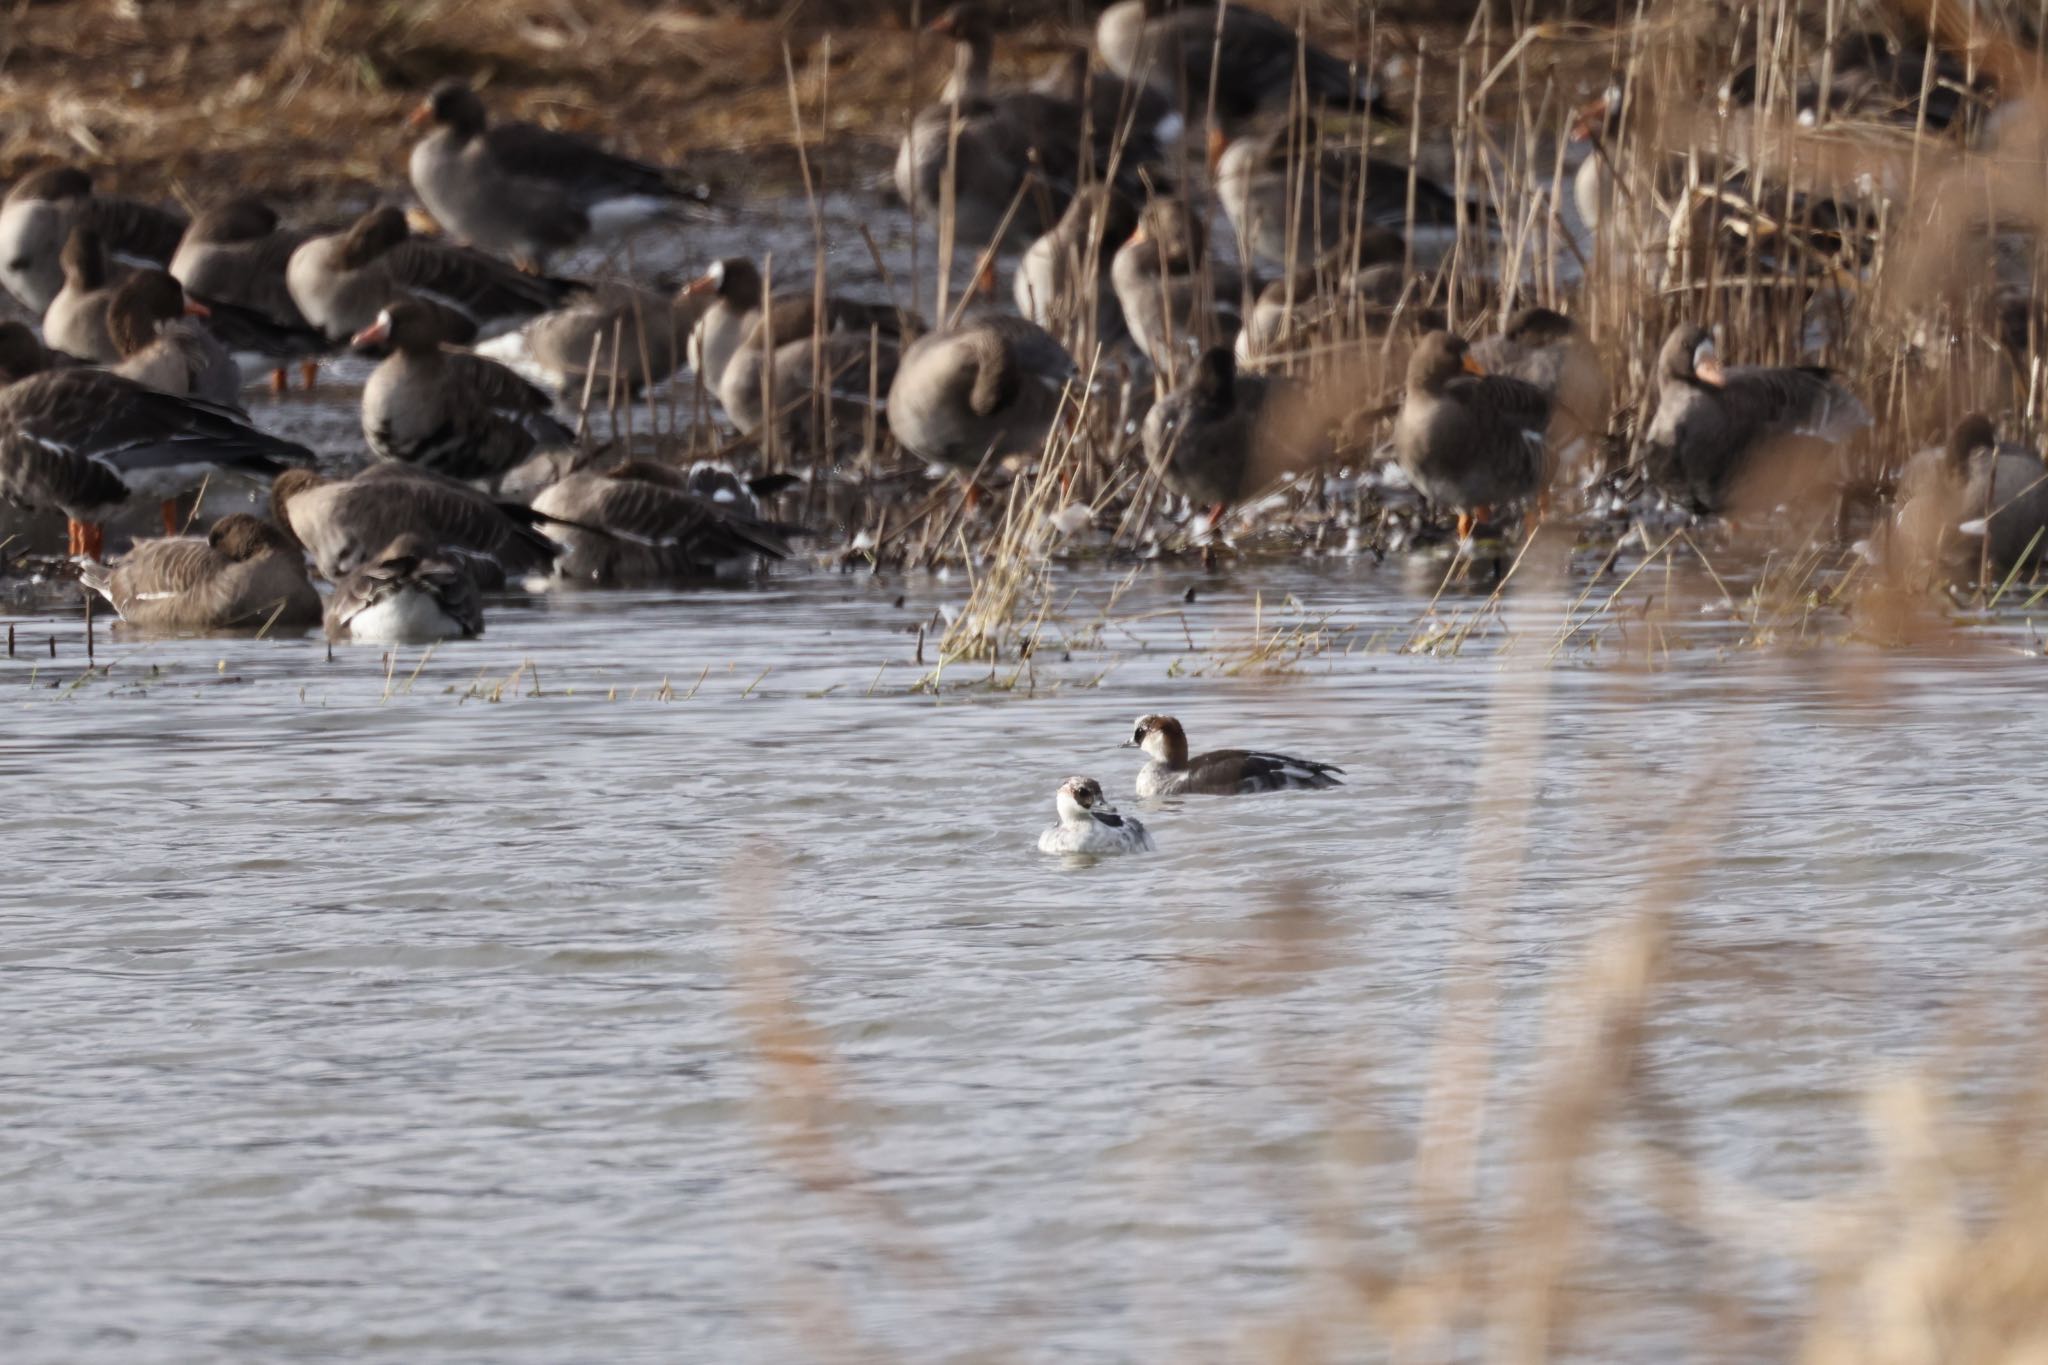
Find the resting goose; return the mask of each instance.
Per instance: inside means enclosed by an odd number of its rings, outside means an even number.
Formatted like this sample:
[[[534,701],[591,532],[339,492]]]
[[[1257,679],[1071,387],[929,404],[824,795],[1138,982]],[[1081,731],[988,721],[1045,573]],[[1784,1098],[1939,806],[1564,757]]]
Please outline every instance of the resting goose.
[[[286,470],[273,481],[269,507],[275,523],[310,555],[320,576],[336,582],[366,562],[374,552],[407,534],[416,534],[447,552],[466,556],[486,587],[501,587],[509,576],[549,572],[555,559],[556,544],[535,527],[546,519],[527,506],[491,498],[470,485],[404,464],[376,463],[345,480],[328,480],[310,470]]]
[[[888,426],[900,446],[918,459],[949,465],[971,476],[988,458],[1040,450],[1060,411],[1067,385],[1078,378],[1073,360],[1056,339],[1035,324],[1014,315],[987,313],[967,316],[959,325],[925,334],[904,351],[887,397]]]
[[[519,367],[528,365],[565,397],[578,397],[589,383],[594,396],[605,398],[614,382],[626,396],[635,396],[648,386],[667,380],[682,367],[687,339],[706,310],[706,298],[685,288],[670,298],[625,282],[611,282],[595,287],[561,307],[532,319],[519,331],[504,334],[475,348],[479,354]]]
[[[408,122],[435,127],[412,151],[408,167],[413,188],[434,218],[473,246],[509,255],[543,269],[550,255],[617,234],[671,212],[684,196],[665,170],[603,149],[585,138],[520,122],[491,122],[482,102],[466,83],[449,79],[435,86]]]
[[[175,530],[176,498],[217,474],[230,471],[269,479],[288,465],[311,463],[311,451],[248,426],[239,411],[199,400],[165,394],[106,371],[78,368],[37,373],[0,390],[0,497],[26,508],[53,507],[64,511],[71,524],[71,553],[98,559],[103,556],[103,520],[132,497],[150,497],[162,502],[167,534]]]
[[[1541,390],[1552,403],[1551,449],[1559,467],[1576,468],[1596,456],[1595,443],[1606,433],[1610,412],[1610,387],[1597,349],[1569,317],[1547,308],[1531,307],[1516,311],[1501,332],[1481,339],[1472,345],[1471,354],[1487,374],[1523,380]]]
[[[484,626],[480,588],[468,567],[459,557],[442,553],[424,537],[405,534],[337,582],[326,608],[325,629],[328,640],[387,645],[421,644],[482,635]]]
[[[582,287],[570,281],[525,274],[509,264],[476,251],[413,237],[402,211],[389,205],[363,214],[345,232],[316,236],[301,244],[290,256],[285,277],[291,296],[309,322],[338,344],[371,324],[384,306],[403,296],[431,304],[443,317],[443,334],[457,344],[515,329],[528,319],[562,305]]]
[[[1170,490],[1209,510],[1212,525],[1219,522],[1225,510],[1284,471],[1300,466],[1308,453],[1295,424],[1305,409],[1306,395],[1285,379],[1238,374],[1234,353],[1218,346],[1201,354],[1183,386],[1154,405],[1146,415],[1141,435],[1148,460]]]
[[[1129,198],[1097,183],[1077,193],[1057,224],[1028,247],[1015,272],[1013,290],[1018,311],[1069,345],[1074,355],[1086,355],[1090,344],[1112,345],[1129,335],[1111,276],[1118,247],[1131,236],[1137,225],[1137,209]]]
[[[168,394],[201,398],[231,408],[238,408],[242,374],[233,357],[199,320],[211,316],[206,306],[188,298],[176,279],[165,271],[151,269],[134,272],[113,291],[104,319],[114,347],[121,359],[114,372]]]
[[[1498,507],[1542,494],[1551,471],[1546,449],[1552,404],[1542,390],[1517,378],[1488,375],[1472,357],[1465,339],[1444,330],[1425,335],[1411,356],[1394,434],[1397,461],[1414,486],[1436,507],[1456,511],[1461,542]]]
[[[1274,279],[1262,288],[1236,344],[1237,359],[1246,365],[1267,362],[1280,355],[1320,347],[1341,355],[1359,339],[1381,337],[1402,324],[1418,332],[1443,328],[1442,311],[1420,305],[1411,295],[1408,278],[1400,264],[1386,263],[1357,270],[1303,269],[1292,278]]]
[[[1299,269],[1323,261],[1354,269],[1412,258],[1423,267],[1435,266],[1456,242],[1460,210],[1458,198],[1424,175],[1413,175],[1413,212],[1410,207],[1411,169],[1350,146],[1323,146],[1307,151],[1299,144],[1299,129],[1282,129],[1235,140],[1223,152],[1217,167],[1216,191],[1234,231],[1254,255],[1273,264]],[[1491,216],[1479,206],[1464,207],[1467,224],[1485,225]]]
[[[1205,346],[1231,343],[1239,329],[1243,279],[1238,269],[1217,261],[1207,253],[1206,231],[1201,221],[1178,199],[1156,199],[1146,206],[1132,235],[1115,253],[1110,271],[1114,290],[1133,341],[1159,371],[1170,371],[1174,362]]]
[[[332,343],[309,322],[292,296],[286,277],[291,255],[314,234],[280,227],[276,213],[258,200],[243,197],[197,214],[187,228],[167,268],[189,294],[222,316],[216,335],[233,350],[270,369],[272,390],[283,392],[287,383],[285,364],[299,362],[305,388],[314,387],[318,358],[332,349]],[[237,307],[268,326],[262,329],[234,326],[223,304]]]
[[[376,457],[422,467],[457,479],[497,481],[538,450],[572,445],[575,434],[553,417],[551,396],[495,361],[443,348],[440,316],[417,301],[401,300],[380,312],[373,323],[351,339],[358,348],[392,348],[364,386],[361,407],[364,436]]]
[[[1915,577],[1941,581],[1974,578],[1981,566],[1998,576],[2048,556],[2048,467],[2037,448],[1998,440],[1991,422],[1981,414],[1971,414],[1958,423],[1945,446],[1918,452],[1907,464],[1897,489],[1897,508],[1884,544],[1886,563]]]
[[[754,516],[751,504],[728,503],[693,492],[691,477],[680,470],[646,461],[631,461],[603,471],[574,472],[539,493],[532,502],[534,510],[551,519],[550,534],[564,547],[557,568],[562,577],[611,585],[654,581],[703,579],[743,573],[764,557],[778,560],[790,554],[781,529]]]
[[[82,582],[109,601],[127,624],[144,630],[174,632],[299,629],[321,621],[322,601],[307,578],[299,548],[274,526],[251,514],[235,513],[217,520],[205,538],[186,537],[139,541],[114,565],[87,564],[81,572]]]
[[[96,230],[74,227],[59,253],[63,282],[42,317],[45,342],[55,350],[91,363],[111,366],[122,358],[108,331],[107,313],[117,279]]]
[[[170,258],[187,223],[182,216],[127,199],[94,194],[92,176],[74,166],[45,167],[15,183],[0,206],[0,283],[34,314],[42,315],[64,283],[59,256],[74,227],[92,231],[119,262],[163,266]]]
[[[1871,416],[1860,400],[1827,370],[1814,367],[1723,367],[1710,334],[1697,324],[1680,323],[1669,335],[1657,359],[1658,406],[1643,438],[1643,464],[1650,481],[1681,506],[1702,515],[1722,512],[1744,477],[1760,470],[1756,457],[1777,447],[1839,444],[1870,424]]]

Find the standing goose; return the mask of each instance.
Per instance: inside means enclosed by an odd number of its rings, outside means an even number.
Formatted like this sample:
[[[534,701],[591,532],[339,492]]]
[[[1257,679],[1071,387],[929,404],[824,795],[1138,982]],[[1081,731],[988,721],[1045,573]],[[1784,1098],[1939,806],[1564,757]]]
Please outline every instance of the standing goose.
[[[1069,344],[1073,354],[1084,355],[1089,343],[1111,346],[1128,334],[1111,275],[1118,246],[1130,237],[1137,225],[1137,210],[1129,198],[1097,183],[1078,192],[1054,228],[1036,240],[1021,258],[1014,277],[1015,302],[1020,313]]]
[[[292,540],[266,521],[246,513],[235,513],[217,520],[204,540],[194,537],[139,541],[114,565],[86,564],[80,576],[87,586],[108,600],[127,624],[147,630],[171,632],[301,628],[320,622],[323,607],[305,572],[302,555]]]
[[[1287,380],[1238,374],[1234,353],[1220,346],[1202,353],[1185,385],[1153,406],[1145,418],[1142,435],[1147,459],[1172,491],[1209,510],[1211,525],[1218,524],[1227,508],[1283,472],[1301,466],[1309,452],[1294,425],[1307,397]]]
[[[1217,195],[1234,230],[1255,256],[1275,264],[1299,269],[1324,260],[1352,268],[1413,258],[1424,267],[1438,263],[1456,241],[1461,207],[1456,196],[1419,172],[1413,175],[1414,204],[1410,209],[1411,169],[1368,154],[1361,148],[1339,145],[1301,147],[1298,130],[1281,129],[1232,141],[1217,162]],[[1463,207],[1467,224],[1487,225],[1491,215],[1479,206]]]
[[[1261,118],[1287,114],[1299,87],[1311,103],[1393,117],[1368,70],[1303,40],[1294,27],[1238,3],[1225,6],[1193,5],[1172,8],[1169,0],[1119,0],[1101,12],[1096,25],[1096,45],[1106,65],[1123,79],[1148,84],[1179,104],[1190,119],[1207,116],[1213,91],[1216,131],[1233,131]]]
[[[241,373],[233,357],[199,320],[210,317],[209,309],[186,296],[178,281],[167,272],[153,269],[134,272],[113,291],[106,313],[106,328],[121,359],[114,372],[162,392],[204,399],[231,408],[239,408]]]
[[[959,325],[925,334],[904,351],[887,399],[888,424],[899,445],[918,459],[949,465],[971,476],[988,458],[1040,449],[1060,412],[1066,387],[1077,378],[1073,360],[1055,339],[1035,324],[1013,315],[989,313],[968,316]]]
[[[311,463],[311,451],[248,426],[238,411],[203,401],[161,393],[110,372],[79,368],[33,374],[0,390],[0,497],[22,507],[58,507],[70,520],[71,552],[99,560],[103,554],[103,520],[133,496],[160,500],[167,533],[175,532],[176,498],[224,471],[269,479],[288,465]]]
[[[533,509],[551,520],[550,534],[564,547],[556,568],[564,578],[610,585],[733,576],[750,570],[761,558],[782,559],[790,553],[779,528],[756,518],[748,505],[729,504],[692,492],[690,477],[678,469],[645,461],[629,461],[604,471],[584,471],[568,475],[534,497]]]
[[[107,314],[117,280],[97,232],[87,227],[74,228],[64,243],[60,256],[63,284],[46,309],[42,323],[46,342],[57,351],[94,364],[113,365],[122,358],[107,328]]]
[[[1423,337],[1412,354],[1394,435],[1398,463],[1413,484],[1435,506],[1456,511],[1458,536],[1462,542],[1499,507],[1542,494],[1549,475],[1546,443],[1552,403],[1542,390],[1517,378],[1487,375],[1471,355],[1466,341],[1452,333],[1440,330]]]
[[[1794,456],[1802,447],[1837,445],[1869,425],[1872,418],[1860,400],[1825,369],[1813,367],[1722,366],[1711,335],[1697,324],[1680,323],[1669,335],[1658,358],[1659,404],[1642,442],[1644,469],[1653,484],[1685,508],[1702,515],[1721,512],[1746,475],[1766,472],[1756,457],[1781,446]]]
[[[328,640],[370,644],[421,644],[482,635],[484,627],[480,589],[468,566],[458,557],[442,553],[424,536],[405,534],[337,582],[326,609],[325,629]]]
[[[493,499],[470,485],[407,465],[377,462],[345,480],[327,480],[311,470],[287,470],[272,482],[269,510],[277,525],[311,556],[320,575],[332,582],[341,580],[379,550],[404,535],[415,534],[451,553],[467,557],[484,586],[500,587],[509,576],[549,572],[557,552],[554,542],[535,528],[545,518],[524,505]]]
[[[496,481],[537,450],[571,445],[575,435],[552,416],[550,396],[495,361],[443,348],[440,316],[417,301],[401,300],[380,312],[373,323],[351,339],[358,348],[392,347],[365,385],[361,405],[364,436],[376,457],[418,466],[459,479]]]
[[[162,265],[169,260],[186,225],[184,217],[124,198],[94,195],[91,175],[75,167],[57,166],[38,171],[17,182],[0,205],[0,283],[34,314],[41,316],[64,283],[59,256],[74,227],[96,232],[107,249],[122,263]]]
[[[397,297],[408,296],[432,305],[443,317],[444,334],[459,344],[518,328],[525,320],[562,305],[581,288],[572,281],[528,275],[508,264],[476,251],[413,237],[402,211],[388,205],[362,215],[346,232],[313,237],[300,245],[289,258],[286,277],[290,294],[308,321],[338,344],[372,323],[380,311]]]
[[[1200,219],[1178,199],[1156,199],[1146,206],[1131,237],[1116,252],[1110,272],[1115,292],[1133,341],[1159,371],[1169,371],[1175,358],[1211,344],[1230,344],[1239,330],[1243,279],[1239,271],[1208,256],[1206,232]]]
[[[259,200],[242,197],[196,215],[185,232],[167,268],[190,295],[201,300],[222,319],[215,334],[233,350],[270,369],[272,390],[282,392],[287,385],[286,364],[299,361],[304,387],[314,387],[319,357],[332,350],[332,343],[309,322],[292,295],[286,279],[290,258],[314,234],[280,227],[277,214]],[[234,326],[230,311],[216,305],[234,305],[265,328]]]
[[[491,122],[481,100],[464,82],[449,79],[435,86],[408,121],[415,126],[434,124],[434,129],[414,147],[408,163],[413,188],[430,213],[451,231],[480,249],[507,254],[542,269],[552,254],[615,235],[673,211],[684,196],[661,168],[607,151],[587,139],[521,122]]]
[[[1604,367],[1593,344],[1569,317],[1547,308],[1529,307],[1512,314],[1502,332],[1474,342],[1470,353],[1486,373],[1522,380],[1542,390],[1552,404],[1551,450],[1559,467],[1570,469],[1586,464],[1597,453],[1593,447],[1608,428],[1610,389]]]

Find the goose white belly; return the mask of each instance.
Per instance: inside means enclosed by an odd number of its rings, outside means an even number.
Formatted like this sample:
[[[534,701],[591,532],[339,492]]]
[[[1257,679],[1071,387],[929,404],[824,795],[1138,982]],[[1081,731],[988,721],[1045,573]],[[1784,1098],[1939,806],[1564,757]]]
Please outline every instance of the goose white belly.
[[[464,634],[461,624],[444,610],[432,593],[413,587],[402,587],[350,617],[346,623],[347,634],[357,643],[394,645],[426,643],[460,637]]]

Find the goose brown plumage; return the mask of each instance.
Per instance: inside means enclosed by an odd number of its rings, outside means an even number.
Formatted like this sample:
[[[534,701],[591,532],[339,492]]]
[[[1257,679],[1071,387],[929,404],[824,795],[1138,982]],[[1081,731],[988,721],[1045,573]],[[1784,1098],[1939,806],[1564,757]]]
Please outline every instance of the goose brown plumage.
[[[588,381],[601,396],[616,382],[623,393],[630,397],[673,376],[682,366],[688,338],[707,310],[708,298],[685,287],[669,297],[622,281],[600,284],[557,309],[534,318],[520,330],[479,346],[477,352],[494,358],[516,360],[521,354],[564,397],[579,395]]]
[[[416,534],[445,551],[467,557],[484,587],[501,587],[509,576],[545,573],[552,568],[557,546],[538,528],[546,517],[521,504],[492,498],[465,483],[407,465],[378,462],[344,480],[328,480],[310,470],[289,470],[274,479],[269,500],[272,519],[310,554],[320,576],[337,582],[382,548],[405,534]]]
[[[440,315],[415,300],[400,300],[379,313],[375,321],[352,339],[355,346],[392,348],[365,384],[361,405],[364,436],[375,455],[462,479],[497,481],[537,450],[573,444],[574,434],[553,417],[551,396],[493,360],[443,348]]]
[[[1542,390],[1519,379],[1486,374],[1473,358],[1463,337],[1440,330],[1424,336],[1412,353],[1394,435],[1398,463],[1419,492],[1435,506],[1456,512],[1461,542],[1498,507],[1542,494],[1551,471],[1546,444],[1552,403]]]
[[[405,296],[429,305],[443,316],[442,333],[457,344],[515,329],[526,320],[562,305],[583,287],[572,281],[528,274],[484,253],[413,236],[401,210],[387,206],[364,213],[344,232],[313,237],[294,249],[285,273],[290,294],[308,321],[337,344],[369,325],[386,305]]]
[[[1643,438],[1642,462],[1650,481],[1680,505],[1700,515],[1722,512],[1745,478],[1781,472],[1758,465],[1758,457],[1776,453],[1796,463],[1815,446],[1834,446],[1870,424],[1870,415],[1860,400],[1827,370],[1817,367],[1723,366],[1710,333],[1696,324],[1680,323],[1668,336],[1657,359],[1658,406]]]
[[[328,640],[370,644],[420,644],[482,635],[484,622],[480,589],[468,565],[459,557],[444,553],[424,536],[404,534],[337,582],[326,606],[325,629]]]
[[[414,190],[433,217],[471,244],[543,267],[550,256],[670,213],[685,196],[666,170],[608,151],[588,139],[523,122],[491,120],[481,99],[466,83],[451,79],[439,83],[416,109],[410,122],[435,126],[410,153],[409,171]]]
[[[1501,332],[1473,342],[1470,353],[1486,373],[1519,379],[1542,390],[1552,403],[1550,446],[1555,462],[1564,469],[1589,467],[1597,454],[1596,443],[1608,429],[1610,386],[1597,350],[1570,317],[1544,307],[1528,307],[1511,315]]]
[[[1021,258],[1014,276],[1013,290],[1018,311],[1063,341],[1074,355],[1086,355],[1092,345],[1112,345],[1129,335],[1111,274],[1117,250],[1137,227],[1138,210],[1132,200],[1105,185],[1095,184],[1077,193],[1055,226],[1032,243]]]
[[[1898,484],[1895,513],[1881,541],[1885,566],[1919,586],[1971,580],[1984,568],[1998,576],[2041,559],[2048,550],[2048,467],[2037,448],[1998,440],[1990,419],[1973,413],[1960,420],[1944,446],[1919,451],[1908,461]]]
[[[1312,126],[1310,148],[1303,150],[1301,133],[1285,127],[1232,140],[1217,162],[1216,193],[1235,232],[1253,255],[1277,266],[1300,268],[1319,262],[1352,269],[1413,258],[1421,267],[1434,267],[1455,243],[1462,208],[1456,196],[1427,176],[1353,146],[1321,144],[1322,133]],[[1480,205],[1465,205],[1462,211],[1468,225],[1489,224],[1492,215]]]
[[[691,491],[689,476],[679,469],[646,461],[629,461],[603,471],[580,471],[561,479],[534,497],[533,508],[551,520],[550,533],[564,548],[556,568],[564,578],[611,584],[729,576],[762,558],[781,559],[790,553],[781,528],[752,515],[749,507],[726,504]]]
[[[316,625],[322,617],[322,602],[307,578],[299,548],[275,527],[248,513],[234,513],[216,521],[205,538],[185,537],[139,541],[113,565],[87,564],[80,575],[87,586],[107,599],[127,624],[146,630],[181,633],[255,629],[267,633]]]
[[[114,372],[162,392],[205,399],[232,408],[239,408],[240,371],[233,357],[198,320],[210,317],[208,308],[188,298],[177,280],[164,270],[136,270],[113,291],[106,313],[106,328],[121,359]]]
[[[1212,526],[1228,507],[1285,471],[1301,468],[1314,453],[1311,434],[1299,428],[1307,413],[1306,394],[1286,379],[1238,374],[1234,353],[1218,346],[1201,354],[1183,386],[1154,405],[1145,417],[1142,434],[1146,457],[1170,490],[1209,510]]]
[[[1025,319],[1006,313],[969,314],[960,324],[923,335],[904,351],[887,397],[887,420],[898,444],[918,459],[949,465],[970,476],[989,457],[1036,451],[1042,446],[1061,409],[1066,385],[1078,378],[1072,358],[1048,332]]]
[[[44,340],[55,350],[93,364],[112,365],[122,358],[108,331],[107,314],[117,280],[98,234],[93,228],[74,228],[64,242],[60,255],[63,282],[43,315]]]
[[[271,388],[281,393],[287,385],[285,365],[298,361],[305,387],[313,388],[319,358],[330,352],[335,344],[309,322],[291,294],[286,275],[292,254],[315,233],[281,227],[276,213],[258,199],[238,198],[196,214],[183,235],[167,268],[191,296],[202,301],[218,319],[209,328],[229,349],[271,369]],[[243,312],[239,318],[226,305]]]
[[[1157,369],[1167,372],[1192,349],[1232,343],[1241,325],[1243,277],[1236,268],[1212,259],[1207,250],[1207,233],[1199,217],[1178,199],[1154,199],[1141,213],[1136,230],[1116,252],[1111,265],[1111,280],[1131,338]]]
[[[183,216],[128,199],[94,194],[92,176],[75,166],[54,166],[32,173],[16,183],[0,205],[0,283],[38,317],[44,313],[63,285],[60,253],[75,227],[93,231],[112,255],[124,262],[161,265],[169,260],[187,223]]]

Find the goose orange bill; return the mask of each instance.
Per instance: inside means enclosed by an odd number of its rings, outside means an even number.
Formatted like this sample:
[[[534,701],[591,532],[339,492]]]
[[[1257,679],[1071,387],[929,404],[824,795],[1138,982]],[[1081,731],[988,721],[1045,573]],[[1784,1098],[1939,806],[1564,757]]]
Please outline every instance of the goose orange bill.
[[[690,281],[683,291],[686,296],[698,296],[715,293],[720,285],[720,280],[712,274],[705,274]]]
[[[388,317],[380,316],[376,321],[354,334],[351,339],[351,346],[358,348],[382,343],[388,340],[390,332]]]
[[[405,120],[405,126],[412,128],[422,127],[433,119],[433,107],[430,100],[422,100],[407,116]]]
[[[1479,376],[1484,376],[1486,372],[1479,362],[1469,354],[1462,356],[1462,367],[1468,373]]]
[[[203,318],[211,317],[211,310],[202,303],[189,297],[184,300],[183,311],[185,315]]]
[[[1726,374],[1723,364],[1717,355],[1710,355],[1696,363],[1695,371],[1698,378],[1704,382],[1717,388],[1724,387],[1726,382]]]

